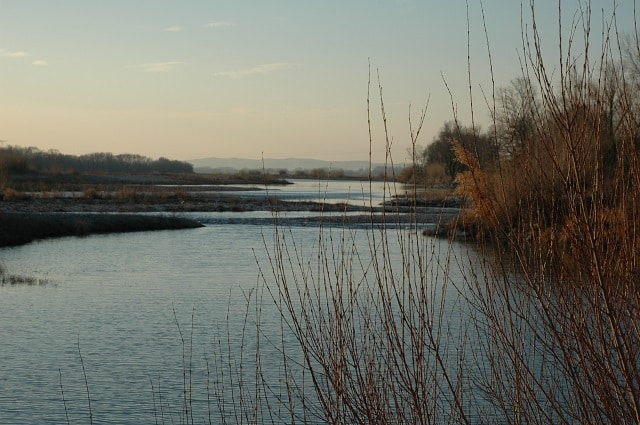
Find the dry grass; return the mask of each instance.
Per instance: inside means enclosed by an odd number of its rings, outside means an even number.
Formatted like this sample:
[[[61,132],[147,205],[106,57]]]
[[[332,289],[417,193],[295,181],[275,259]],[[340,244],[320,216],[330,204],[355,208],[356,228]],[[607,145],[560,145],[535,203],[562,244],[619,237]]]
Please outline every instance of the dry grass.
[[[312,383],[325,423],[337,423],[640,423],[640,308],[638,242],[640,186],[638,85],[624,71],[624,62],[613,63],[616,35],[611,23],[597,62],[588,51],[574,54],[567,48],[556,84],[542,60],[541,40],[535,32],[525,44],[525,78],[540,94],[542,106],[533,113],[531,137],[494,165],[481,167],[473,154],[456,144],[457,158],[469,170],[458,176],[459,190],[472,204],[465,218],[478,234],[477,257],[457,258],[450,243],[447,248],[417,239],[411,231],[392,231],[372,225],[368,234],[370,252],[361,252],[350,230],[320,231],[316,250],[309,257],[284,230],[276,230],[273,244],[265,247],[272,255],[270,279],[277,284],[274,298],[303,355],[303,370]],[[576,15],[573,38],[580,27],[590,37],[589,8]]]
[[[526,75],[530,86],[536,87],[542,100],[540,109],[532,116],[532,138],[493,168],[481,169],[468,152],[456,147],[459,160],[470,168],[460,178],[460,190],[474,202],[471,212],[477,230],[500,249],[493,251],[503,271],[509,269],[504,263],[513,263],[522,284],[515,290],[511,281],[498,273],[489,285],[478,285],[476,292],[479,314],[476,320],[492,323],[483,352],[490,361],[489,377],[483,378],[493,400],[515,422],[640,423],[640,375],[638,365],[640,350],[640,295],[637,284],[640,273],[638,268],[640,176],[638,153],[639,118],[637,76],[627,73],[618,45],[614,22],[605,28],[606,36],[601,55],[593,62],[589,51],[573,55],[569,49],[559,76],[560,87],[552,80],[543,61],[538,34],[533,34],[526,61]],[[590,31],[587,9],[577,16],[576,28],[583,28],[587,38]]]
[[[37,278],[31,276],[27,276],[9,273],[0,265],[0,287],[9,286],[17,286],[24,285],[28,286],[41,285],[46,285],[50,283],[49,279]]]

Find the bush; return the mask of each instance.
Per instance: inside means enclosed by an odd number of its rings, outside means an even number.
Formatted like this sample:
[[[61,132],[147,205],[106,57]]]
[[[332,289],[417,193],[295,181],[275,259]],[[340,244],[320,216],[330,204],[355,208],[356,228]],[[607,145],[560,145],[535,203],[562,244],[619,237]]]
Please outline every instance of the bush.
[[[542,46],[537,32],[524,45],[526,87],[536,87],[542,103],[531,111],[526,130],[497,161],[487,161],[462,139],[449,145],[457,161],[458,193],[472,202],[462,219],[477,235],[467,257],[457,255],[451,244],[421,243],[410,230],[371,225],[368,235],[370,252],[357,252],[350,232],[320,233],[313,262],[307,262],[293,242],[276,230],[272,267],[276,302],[281,308],[285,329],[290,329],[302,351],[304,373],[313,384],[324,423],[640,423],[640,238],[640,156],[638,152],[640,114],[637,103],[639,74],[628,75],[624,62],[614,64],[611,57],[618,35],[606,33],[599,63],[593,62],[589,50],[573,55],[571,49],[576,33],[572,32],[560,72],[561,85],[551,79],[542,59]],[[571,30],[584,29],[584,39],[589,39],[590,8],[578,15]],[[406,180],[416,177],[415,168],[401,173]]]
[[[97,199],[101,198],[101,194],[97,191],[97,189],[93,187],[88,187],[90,188],[85,188],[83,191],[83,196],[87,199]]]

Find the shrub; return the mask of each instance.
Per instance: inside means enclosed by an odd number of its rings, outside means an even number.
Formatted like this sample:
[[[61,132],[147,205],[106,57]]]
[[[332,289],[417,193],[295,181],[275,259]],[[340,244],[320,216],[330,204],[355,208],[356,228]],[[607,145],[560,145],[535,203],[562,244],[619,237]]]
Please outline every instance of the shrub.
[[[92,187],[88,187],[83,190],[83,194],[84,198],[89,199],[96,199],[101,198],[101,194],[98,192],[96,188]]]
[[[14,200],[18,198],[19,198],[20,194],[19,192],[12,188],[8,187],[4,189],[3,194],[3,199],[6,200]]]
[[[559,85],[542,60],[543,52],[538,32],[523,43],[526,86],[536,87],[541,99],[522,135],[496,162],[482,160],[470,146],[452,140],[458,166],[458,192],[472,202],[462,219],[478,233],[467,258],[458,257],[450,244],[420,243],[410,230],[389,230],[390,214],[379,228],[372,223],[368,234],[370,252],[357,252],[350,231],[320,232],[313,262],[307,262],[294,242],[276,230],[271,267],[285,329],[291,329],[302,352],[305,375],[311,380],[320,405],[321,419],[328,423],[640,423],[640,257],[640,164],[638,152],[640,114],[636,100],[638,75],[629,78],[623,61],[614,66],[611,56],[618,35],[607,33],[616,23],[606,27],[600,62],[593,62],[589,49],[574,55],[571,49],[579,28],[589,40],[590,7],[577,14],[559,72]]]

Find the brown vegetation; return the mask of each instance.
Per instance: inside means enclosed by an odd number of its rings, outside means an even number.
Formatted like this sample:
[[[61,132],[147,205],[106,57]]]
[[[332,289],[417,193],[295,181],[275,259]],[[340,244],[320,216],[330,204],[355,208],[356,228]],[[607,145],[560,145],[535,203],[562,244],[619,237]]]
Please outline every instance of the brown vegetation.
[[[555,84],[542,61],[539,38],[535,33],[532,42],[536,49],[527,56],[527,73],[520,96],[537,102],[537,107],[524,112],[515,129],[508,119],[499,120],[505,133],[500,134],[496,124],[496,140],[515,140],[508,135],[524,135],[504,150],[500,161],[482,167],[472,153],[454,140],[455,157],[469,169],[457,177],[460,193],[472,200],[471,208],[463,217],[463,225],[473,228],[479,238],[494,247],[500,263],[514,263],[524,283],[525,304],[511,306],[509,300],[515,293],[506,283],[478,291],[480,308],[487,319],[495,323],[487,350],[497,376],[509,376],[509,381],[489,380],[496,401],[505,411],[520,412],[520,419],[545,418],[539,411],[545,408],[561,421],[587,423],[640,423],[640,343],[639,240],[640,163],[638,154],[640,131],[639,74],[625,65],[640,54],[636,44],[633,50],[621,50],[621,36],[613,31],[616,21],[605,29],[605,39],[599,60],[593,62],[589,50],[574,56],[569,48],[559,75],[560,87]],[[536,352],[543,360],[557,366],[559,370],[539,376],[527,356],[528,345],[517,342],[525,334],[535,342]],[[588,8],[578,18],[587,38],[590,30]],[[496,299],[504,303],[498,311],[495,306]]]
[[[615,16],[605,21],[604,41],[595,61],[587,45],[584,52],[572,52],[577,33],[589,40],[591,11],[588,3],[576,16],[566,46],[560,41],[565,56],[553,79],[542,59],[542,48],[533,17],[534,34],[524,36],[524,76],[507,91],[498,91],[488,140],[499,155],[484,158],[473,144],[480,136],[472,134],[471,143],[451,137],[449,148],[456,159],[458,193],[471,202],[460,225],[475,234],[473,249],[467,258],[460,258],[449,242],[419,241],[411,231],[388,232],[373,225],[369,234],[370,253],[357,252],[355,236],[347,231],[320,232],[315,262],[309,262],[285,232],[276,231],[274,244],[264,247],[273,252],[269,279],[277,283],[274,297],[283,314],[283,329],[291,331],[303,354],[303,381],[288,381],[290,395],[301,389],[301,382],[311,382],[320,407],[315,412],[327,423],[640,423],[640,303],[639,236],[640,162],[638,157],[640,121],[640,74],[625,64],[640,62],[637,40],[627,52],[615,28]],[[417,177],[416,168],[406,171],[408,182]],[[296,376],[290,364],[286,376]]]

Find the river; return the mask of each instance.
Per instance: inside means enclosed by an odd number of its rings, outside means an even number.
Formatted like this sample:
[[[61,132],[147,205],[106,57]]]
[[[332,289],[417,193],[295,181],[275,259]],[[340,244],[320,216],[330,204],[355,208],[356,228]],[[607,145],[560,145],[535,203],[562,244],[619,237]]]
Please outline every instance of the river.
[[[281,330],[278,311],[262,283],[270,284],[270,272],[262,280],[259,269],[269,270],[269,257],[274,238],[273,215],[268,212],[243,213],[192,213],[207,225],[199,229],[64,238],[41,241],[22,246],[0,249],[0,263],[10,273],[33,277],[43,283],[31,285],[7,285],[0,288],[0,424],[47,423],[111,423],[182,423],[186,387],[197,423],[206,419],[209,409],[220,406],[213,400],[216,378],[224,368],[227,378],[239,361],[228,358],[244,350],[249,358],[255,350],[255,305],[260,305],[260,333],[264,339],[277,337]],[[351,244],[363,253],[370,252],[371,235],[380,231],[358,226],[347,229],[321,230],[318,223],[294,220],[283,229],[307,259],[313,261],[322,232],[335,232],[338,236],[347,234]],[[383,197],[379,191],[371,195],[366,184],[343,182],[338,189],[323,189],[322,183],[292,186],[280,190],[290,199],[307,199],[318,195],[334,202],[351,199],[350,193],[360,193],[354,202],[367,202],[372,195],[376,203]],[[261,346],[264,380],[277,382],[282,372],[277,366],[278,350],[265,343]],[[425,244],[461,258],[467,255],[465,246],[423,237]],[[237,399],[228,386],[221,398],[229,402]],[[296,213],[289,216],[300,218],[311,213]],[[416,229],[399,230],[416,233]]]

